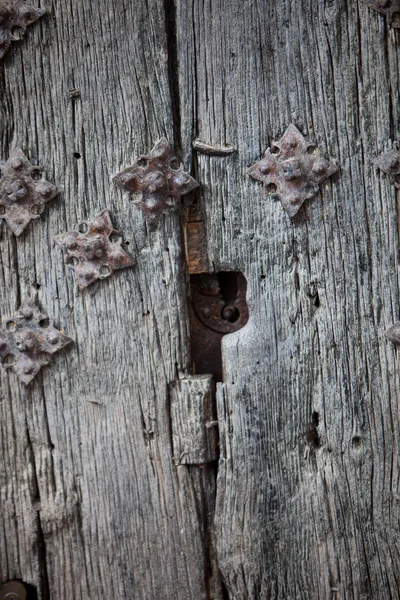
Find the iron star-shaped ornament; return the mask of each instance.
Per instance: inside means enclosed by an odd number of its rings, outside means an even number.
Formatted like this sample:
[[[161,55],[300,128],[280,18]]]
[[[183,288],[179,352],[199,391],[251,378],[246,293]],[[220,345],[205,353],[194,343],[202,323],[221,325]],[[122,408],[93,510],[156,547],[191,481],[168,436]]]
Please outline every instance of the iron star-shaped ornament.
[[[46,180],[42,167],[33,166],[21,149],[15,149],[5,164],[0,166],[1,177],[0,182],[0,219],[4,219],[15,235],[19,236],[31,221],[40,217],[44,209],[45,204],[54,198],[58,193],[57,187]]]
[[[375,159],[373,162],[379,169],[389,176],[390,181],[395,187],[400,189],[400,153],[395,147],[390,150],[384,154]]]
[[[364,4],[368,6],[368,7],[385,15],[389,18],[389,21],[393,27],[397,29],[400,28],[400,0],[363,0]]]
[[[141,192],[142,196],[137,202],[141,207],[145,215],[155,215],[174,205],[179,198],[200,186],[197,181],[179,167],[178,162],[167,140],[163,137],[155,146],[148,155],[141,155],[132,166],[122,171],[113,177],[113,181],[120,187],[130,192]]]
[[[318,155],[319,151],[315,146],[307,142],[297,127],[291,123],[280,140],[267,149],[263,159],[249,168],[248,173],[251,177],[263,183],[269,195],[279,198],[284,209],[290,217],[294,217],[304,202],[317,194],[323,181],[335,173],[339,168]]]
[[[13,42],[18,41],[22,39],[28,26],[32,24],[45,14],[45,10],[34,7],[24,0],[0,0],[0,60],[3,58]]]
[[[133,266],[134,262],[126,253],[122,247],[122,238],[118,231],[114,229],[109,211],[105,209],[90,221],[80,223],[78,230],[65,233],[54,238],[56,244],[64,251],[66,264],[74,270],[79,288],[83,289],[97,280],[107,278],[116,270]]]
[[[31,298],[26,298],[16,315],[4,322],[0,331],[0,361],[3,367],[12,369],[25,384],[29,384],[34,378],[43,366],[49,364],[49,356],[63,349],[73,341],[54,327],[53,320],[40,310],[35,302]]]

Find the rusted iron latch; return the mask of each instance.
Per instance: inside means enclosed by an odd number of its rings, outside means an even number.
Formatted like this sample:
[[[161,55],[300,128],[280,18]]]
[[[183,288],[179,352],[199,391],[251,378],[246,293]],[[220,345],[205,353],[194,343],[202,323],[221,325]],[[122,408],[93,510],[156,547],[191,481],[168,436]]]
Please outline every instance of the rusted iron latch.
[[[17,314],[4,322],[0,331],[0,360],[3,367],[12,369],[25,384],[29,384],[39,372],[41,368],[49,363],[49,356],[58,352],[70,344],[72,340],[54,327],[53,320],[41,311],[33,300],[27,298],[21,306]]]
[[[65,262],[75,273],[78,285],[81,290],[99,279],[104,279],[108,277],[116,270],[133,266],[134,262],[126,253],[122,245],[122,235],[113,227],[109,211],[105,209],[90,221],[81,222],[78,227],[78,231],[70,231],[54,238],[55,242],[65,252]]]
[[[189,174],[182,170],[167,140],[163,137],[155,146],[148,155],[142,155],[129,167],[114,176],[113,181],[120,187],[130,192],[141,192],[141,197],[136,198],[135,203],[139,205],[146,216],[154,216],[166,209],[175,206],[179,198],[198,187],[198,183]]]
[[[245,278],[240,272],[222,272],[218,273],[204,273],[190,276],[191,294],[189,306],[191,339],[191,354],[193,366],[195,373],[212,373],[217,381],[222,381],[222,365],[221,342],[223,336],[239,330],[247,323],[249,316],[246,298],[246,290],[247,286]]]
[[[45,179],[42,167],[32,165],[21,149],[15,149],[5,164],[0,166],[1,175],[0,186],[0,219],[4,219],[15,235],[19,236],[31,220],[38,219],[43,212],[45,204],[54,198],[58,193],[56,186],[50,183]]]
[[[291,123],[280,140],[267,149],[263,159],[249,168],[248,172],[251,177],[263,183],[268,194],[277,198],[281,201],[283,207],[290,217],[294,217],[304,202],[317,194],[321,184],[338,170],[337,166],[321,157],[316,146],[307,142],[295,125]]]
[[[22,39],[28,26],[32,24],[45,14],[44,9],[39,9],[31,5],[27,2],[23,0],[0,0],[0,59],[2,59],[13,42]]]

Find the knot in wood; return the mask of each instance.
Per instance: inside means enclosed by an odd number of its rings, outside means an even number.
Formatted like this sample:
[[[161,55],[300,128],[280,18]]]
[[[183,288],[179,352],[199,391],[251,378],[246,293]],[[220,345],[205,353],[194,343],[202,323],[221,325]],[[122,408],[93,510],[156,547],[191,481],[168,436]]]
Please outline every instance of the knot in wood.
[[[104,210],[91,221],[81,223],[78,227],[78,231],[71,231],[56,237],[55,242],[64,252],[66,264],[75,271],[78,286],[82,289],[99,279],[107,278],[116,270],[132,266],[134,262],[126,253],[122,246],[122,236],[113,227],[109,210]]]
[[[15,0],[11,3],[10,0],[0,0],[0,59],[2,59],[14,41],[19,41],[24,35],[27,28],[45,14],[44,9],[39,9],[31,5],[24,0]]]
[[[133,165],[114,176],[113,181],[125,190],[134,193],[141,192],[140,206],[146,216],[155,215],[174,205],[179,198],[198,187],[198,183],[187,173],[180,168],[177,160],[167,140],[163,137],[155,146],[149,154],[140,156]]]
[[[304,137],[292,123],[287,129],[280,140],[267,149],[263,159],[251,167],[248,172],[251,177],[263,183],[268,194],[277,198],[281,201],[283,207],[290,217],[294,217],[304,202],[317,194],[321,184],[338,170],[336,165],[327,161],[319,155],[318,149],[313,145],[307,143]]]
[[[44,209],[44,205],[55,197],[58,193],[57,187],[46,180],[42,167],[33,166],[25,155],[20,149],[16,149],[11,154],[7,162],[0,167],[2,177],[0,181],[0,219],[4,219],[15,235],[19,236],[31,220],[39,218]]]
[[[49,363],[49,356],[63,349],[73,341],[55,328],[52,320],[46,314],[42,313],[33,300],[26,298],[16,315],[4,322],[0,334],[0,360],[3,367],[12,369],[25,384],[29,384],[37,374],[41,368]]]

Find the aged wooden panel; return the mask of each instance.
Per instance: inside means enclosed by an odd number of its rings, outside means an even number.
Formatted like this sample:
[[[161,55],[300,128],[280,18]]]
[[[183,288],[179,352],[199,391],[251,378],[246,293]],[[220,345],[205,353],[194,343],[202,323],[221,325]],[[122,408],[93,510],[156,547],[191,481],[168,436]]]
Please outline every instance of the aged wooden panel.
[[[360,2],[299,0],[289,2],[221,0],[198,2],[178,0],[176,9],[183,149],[196,137],[212,145],[232,145],[238,152],[227,156],[194,155],[202,193],[202,212],[206,233],[209,269],[243,271],[247,278],[250,319],[246,328],[223,339],[224,383],[219,386],[218,399],[221,445],[217,491],[216,533],[219,565],[230,599],[386,599],[399,597],[399,363],[394,345],[385,338],[382,332],[399,317],[399,219],[395,188],[372,167],[372,159],[400,135],[399,72],[398,44],[387,20]],[[272,140],[279,139],[291,122],[311,141],[316,143],[325,157],[340,163],[340,178],[305,204],[292,221],[277,202],[267,197],[261,185],[247,177],[247,169],[260,159]]]
[[[216,461],[218,457],[217,446],[218,441],[217,424],[215,412],[215,385],[211,375],[199,375],[197,376],[185,377],[170,385],[170,405],[174,460],[175,464],[202,464]]]
[[[37,587],[39,599],[68,600],[115,598],[156,599],[206,598],[205,520],[199,489],[212,496],[214,475],[209,469],[206,474],[173,465],[167,385],[188,367],[186,301],[179,215],[172,211],[150,228],[139,209],[110,181],[113,174],[130,165],[133,157],[147,152],[162,135],[174,144],[167,25],[163,3],[56,0],[45,3],[50,12],[31,28],[25,40],[13,46],[0,66],[0,154],[4,160],[14,147],[21,147],[31,160],[45,166],[48,178],[63,190],[47,207],[41,219],[31,223],[18,239],[3,225],[0,234],[0,317],[14,314],[24,296],[34,296],[75,343],[41,372],[28,388],[18,381],[14,373],[0,371],[0,582],[18,577]],[[53,237],[75,228],[81,220],[90,219],[107,207],[117,228],[123,231],[136,266],[79,291],[73,274],[65,265],[61,250],[53,245]]]

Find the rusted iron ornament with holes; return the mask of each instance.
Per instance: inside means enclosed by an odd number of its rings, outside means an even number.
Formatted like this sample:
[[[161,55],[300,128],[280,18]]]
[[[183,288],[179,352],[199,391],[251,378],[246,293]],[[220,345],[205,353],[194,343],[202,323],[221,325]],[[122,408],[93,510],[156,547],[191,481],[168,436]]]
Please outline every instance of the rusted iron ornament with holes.
[[[370,8],[379,12],[385,15],[389,18],[389,21],[394,28],[400,28],[400,0],[363,0],[364,4]]]
[[[0,166],[1,177],[0,182],[0,219],[4,219],[15,235],[19,236],[31,221],[40,217],[44,209],[45,204],[54,198],[58,193],[57,187],[46,180],[42,167],[32,165],[21,149],[15,149],[5,164]]]
[[[113,181],[120,187],[130,192],[141,192],[141,196],[135,201],[142,209],[145,216],[154,216],[175,205],[181,196],[186,194],[198,187],[199,183],[181,168],[167,140],[163,137],[155,146],[148,155],[142,155],[131,166],[114,176]]]
[[[126,253],[122,247],[122,238],[120,233],[113,227],[109,211],[105,209],[90,221],[81,223],[78,227],[78,231],[70,231],[54,238],[57,245],[64,251],[66,264],[75,271],[78,286],[83,289],[97,280],[107,278],[116,270],[133,266],[134,262]]]
[[[319,151],[314,145],[307,142],[296,126],[291,123],[279,141],[274,143],[272,147],[267,149],[263,159],[249,168],[248,172],[251,177],[263,183],[268,194],[279,199],[288,215],[294,217],[304,202],[317,194],[321,184],[339,169],[336,165],[319,156]]]
[[[0,0],[0,59],[2,59],[10,47],[12,42],[19,41],[24,35],[27,28],[45,14],[44,9],[39,9],[31,5],[27,2],[23,0]]]
[[[400,153],[397,149],[397,143],[392,149],[385,153],[380,156],[373,161],[376,166],[384,173],[389,176],[390,181],[396,188],[400,189]]]
[[[23,303],[17,314],[4,322],[0,331],[0,359],[3,367],[12,369],[25,384],[29,384],[39,372],[41,368],[49,363],[49,356],[58,352],[70,344],[72,340],[54,327],[53,320],[40,310],[32,299],[27,298]]]

